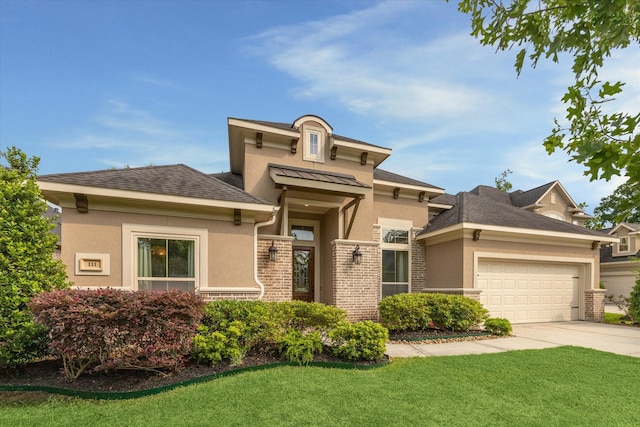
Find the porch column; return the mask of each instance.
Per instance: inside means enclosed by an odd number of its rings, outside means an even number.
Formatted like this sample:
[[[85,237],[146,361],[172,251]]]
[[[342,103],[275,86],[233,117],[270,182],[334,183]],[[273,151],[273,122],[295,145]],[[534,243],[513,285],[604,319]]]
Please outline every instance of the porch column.
[[[331,243],[332,247],[332,271],[333,281],[332,304],[347,311],[348,317],[350,321],[373,320],[378,320],[378,303],[380,299],[380,288],[381,272],[379,243],[375,242],[344,240],[336,240]],[[352,254],[358,244],[362,257],[362,262],[358,265],[353,263]]]
[[[604,322],[604,316],[605,306],[604,299],[606,291],[605,289],[586,289],[585,292],[585,321],[598,322]]]

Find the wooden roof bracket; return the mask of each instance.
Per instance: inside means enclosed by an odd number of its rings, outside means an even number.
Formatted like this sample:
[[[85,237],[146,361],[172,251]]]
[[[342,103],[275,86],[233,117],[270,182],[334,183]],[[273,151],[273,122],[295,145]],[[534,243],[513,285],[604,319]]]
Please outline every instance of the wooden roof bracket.
[[[296,154],[297,152],[297,147],[299,138],[292,138],[291,141],[291,152],[292,154]]]
[[[262,132],[257,132],[256,135],[256,147],[258,148],[262,148],[263,146],[263,136]]]
[[[361,165],[366,165],[367,163],[368,152],[362,152],[361,155],[361,162],[360,160]]]
[[[74,193],[75,202],[76,206],[77,212],[82,213],[88,213],[89,207],[88,198],[86,194]]]
[[[330,159],[332,160],[336,160],[337,154],[337,148],[338,148],[335,144],[332,148],[331,146],[330,155]]]
[[[344,239],[348,239],[357,213],[360,201],[365,197],[361,195],[357,195],[353,200],[343,207],[343,212],[346,212],[349,208],[354,207],[354,209],[348,224],[345,234]]]

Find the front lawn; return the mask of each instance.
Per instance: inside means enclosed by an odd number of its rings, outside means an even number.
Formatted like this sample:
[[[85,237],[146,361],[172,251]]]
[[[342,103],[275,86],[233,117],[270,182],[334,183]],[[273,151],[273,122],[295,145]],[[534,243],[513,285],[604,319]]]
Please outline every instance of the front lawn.
[[[395,359],[389,366],[367,371],[296,367],[284,367],[241,374],[179,389],[153,396],[125,401],[92,401],[52,398],[45,402],[29,404],[0,403],[0,426],[51,426],[68,425],[117,426],[276,425],[364,425],[371,426],[410,425],[492,425],[550,425],[640,425],[637,397],[640,380],[640,359],[576,347],[561,347],[551,349],[518,351],[494,354],[403,359]]]

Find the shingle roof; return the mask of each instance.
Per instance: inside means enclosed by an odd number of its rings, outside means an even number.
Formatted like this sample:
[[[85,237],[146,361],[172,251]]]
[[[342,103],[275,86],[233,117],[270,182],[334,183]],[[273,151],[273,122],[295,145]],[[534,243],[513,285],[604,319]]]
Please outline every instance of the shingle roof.
[[[116,169],[86,172],[43,175],[38,177],[38,181],[79,185],[95,187],[134,191],[149,193],[180,196],[225,201],[246,203],[265,204],[269,203],[216,178],[182,164],[163,166],[152,166],[137,168]]]
[[[334,184],[338,184],[356,187],[367,188],[371,188],[370,186],[361,182],[357,181],[353,175],[310,169],[288,166],[273,164],[269,164],[270,171],[272,171],[276,176],[322,182]]]
[[[456,194],[453,208],[442,213],[435,217],[420,234],[430,233],[439,230],[464,222],[477,224],[548,231],[569,233],[602,237],[601,233],[562,221],[550,218],[512,206],[498,203],[491,199],[466,192]]]
[[[244,182],[242,174],[238,174],[231,172],[222,172],[218,173],[210,174],[210,176],[214,177],[223,181],[239,189],[244,190]]]
[[[431,188],[440,189],[442,188],[430,184],[387,171],[377,168],[373,171],[374,179],[415,186]]]
[[[512,202],[509,193],[498,189],[494,187],[480,185],[471,190],[469,193],[477,195],[483,197],[489,198],[495,201],[495,202],[510,205],[512,205]]]
[[[430,199],[430,203],[446,205],[450,205],[453,206],[456,202],[456,196],[451,194],[446,193],[437,196],[432,199]]]
[[[513,205],[521,208],[535,204],[557,181],[554,181],[526,191],[518,190],[510,193],[511,202]]]
[[[601,246],[600,251],[600,262],[603,263],[621,262],[628,261],[639,258],[640,256],[640,249],[636,254],[632,255],[626,255],[614,257],[613,254],[613,248],[610,244],[609,246]]]

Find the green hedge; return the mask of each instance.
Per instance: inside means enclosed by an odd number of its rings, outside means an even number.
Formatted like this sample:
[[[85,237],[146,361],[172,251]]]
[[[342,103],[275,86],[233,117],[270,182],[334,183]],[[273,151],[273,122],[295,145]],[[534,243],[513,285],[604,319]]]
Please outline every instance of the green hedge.
[[[334,306],[299,301],[273,302],[224,300],[207,303],[203,323],[194,339],[193,357],[199,361],[215,364],[222,360],[229,360],[233,363],[240,363],[243,356],[250,352],[269,353],[279,354],[287,360],[303,364],[312,361],[315,354],[322,352],[324,347],[345,360],[375,360],[384,354],[388,334],[387,330],[379,325],[375,328],[367,324],[354,324],[352,328],[346,320],[346,312]],[[341,350],[333,351],[337,345]]]
[[[421,293],[423,294],[398,294],[382,299],[379,306],[381,324],[392,331],[423,330],[431,328],[445,329],[460,332],[466,331],[483,323],[488,318],[488,312],[478,301],[461,295],[435,294]]]

